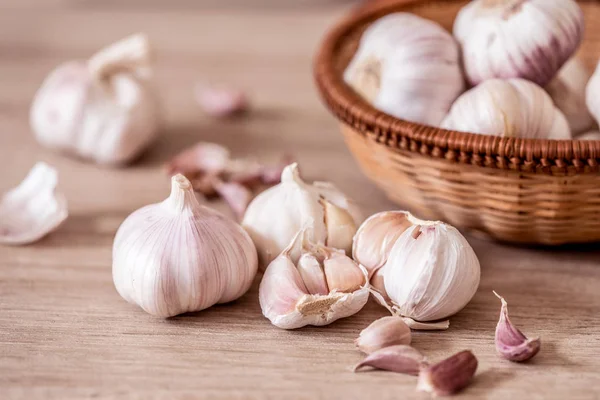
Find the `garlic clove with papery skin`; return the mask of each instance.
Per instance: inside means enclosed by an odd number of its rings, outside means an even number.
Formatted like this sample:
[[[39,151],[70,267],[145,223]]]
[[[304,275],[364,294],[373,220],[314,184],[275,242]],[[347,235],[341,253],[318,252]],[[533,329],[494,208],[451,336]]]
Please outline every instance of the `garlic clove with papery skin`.
[[[497,136],[540,139],[562,139],[566,140],[572,138],[569,125],[564,115],[554,104],[551,98],[542,88],[531,82],[521,79],[510,79],[505,81],[496,79],[486,81],[465,93],[456,100],[440,127],[445,129]]]
[[[249,289],[256,274],[258,261],[253,243],[242,227],[221,214],[202,205],[198,201],[190,183],[183,175],[177,175],[172,178],[171,194],[165,201],[139,209],[126,218],[117,231],[113,246],[113,280],[118,293],[129,302],[138,305],[148,313],[162,317],[170,317],[187,312],[200,311],[218,303],[230,302],[240,297]]]
[[[337,250],[311,243],[306,229],[296,234],[289,246],[276,258],[269,265],[265,272],[259,287],[259,301],[263,315],[269,319],[273,325],[283,329],[294,329],[309,325],[318,326],[327,325],[339,319],[353,315],[362,309],[369,297],[368,282],[366,270]],[[316,267],[323,269],[326,276],[326,282],[322,282],[322,276],[314,271]],[[357,288],[356,279],[358,274],[362,275],[361,283]],[[321,294],[326,287],[326,294]],[[294,255],[303,253],[302,257]],[[318,265],[313,262],[317,259]]]
[[[584,29],[584,14],[575,0],[474,0],[462,8],[454,22],[454,35],[462,46],[463,62],[467,79],[471,85],[475,86],[489,79],[523,78],[543,86],[547,85],[565,63],[575,52],[582,40]]]
[[[33,243],[58,228],[68,217],[67,203],[64,195],[56,190],[58,182],[58,174],[55,169],[43,162],[39,162],[32,169],[24,180],[15,188],[4,194],[0,199],[0,244],[13,245],[21,245]]]
[[[85,62],[74,61],[63,64],[50,73],[36,94],[30,111],[30,124],[38,141],[45,146],[102,164],[122,165],[138,157],[157,136],[161,125],[160,109],[152,81],[149,43],[145,35],[137,34],[122,40],[100,51]]]
[[[416,376],[418,376],[421,370],[429,366],[424,356],[416,349],[407,345],[395,345],[379,349],[370,354],[361,362],[354,367],[354,373],[365,367],[371,367],[377,369],[399,373]]]
[[[344,81],[370,103],[380,110],[401,119],[436,126],[441,122],[453,102],[464,89],[465,84],[460,64],[459,47],[453,37],[444,29],[434,22],[408,13],[394,13],[381,18],[368,27],[360,40],[359,48],[344,73]]]
[[[386,347],[397,345],[409,345],[411,342],[411,331],[408,325],[400,318],[396,316],[388,316],[379,319],[370,324],[369,326],[360,332],[359,336],[355,341],[357,348],[364,353],[369,354]]]

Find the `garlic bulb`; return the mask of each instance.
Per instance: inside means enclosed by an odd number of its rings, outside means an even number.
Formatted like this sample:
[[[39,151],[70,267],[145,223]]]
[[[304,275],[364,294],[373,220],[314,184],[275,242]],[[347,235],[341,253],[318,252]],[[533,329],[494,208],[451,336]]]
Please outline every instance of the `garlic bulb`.
[[[474,86],[486,80],[496,78],[506,79],[513,78],[523,78],[544,86],[548,84],[568,59],[574,54],[582,39],[584,28],[584,18],[582,10],[575,0],[473,0],[461,9],[454,23],[454,34],[462,46],[463,62],[467,79]]]
[[[4,194],[0,199],[0,244],[19,245],[32,243],[40,239],[56,229],[65,221],[68,215],[67,203],[63,194],[57,192],[56,187],[58,183],[58,174],[56,170],[43,162],[39,162],[32,169],[24,180],[15,188]]]
[[[465,84],[460,65],[459,47],[453,37],[435,22],[407,13],[396,13],[385,16],[374,22],[365,32],[361,38],[359,48],[344,74],[345,81],[363,97],[380,110],[396,117],[410,121],[437,126],[445,116],[453,102],[464,90]]]
[[[289,245],[276,259],[271,262],[265,272],[259,288],[259,300],[263,315],[269,319],[273,325],[283,329],[294,329],[309,325],[320,326],[329,324],[339,319],[353,315],[362,309],[369,297],[367,272],[341,251],[312,243],[308,238],[309,230],[302,230],[294,237]]]
[[[541,88],[535,84],[522,79],[499,80],[493,79],[484,82],[478,86],[468,91],[457,99],[441,126],[446,129],[498,136],[543,139],[571,139],[571,133],[567,120],[561,111],[557,109],[549,95]]]
[[[241,227],[217,212],[199,204],[189,181],[182,175],[177,175],[172,178],[171,196],[162,202],[144,207],[131,214],[121,225],[116,235],[113,248],[113,281],[118,292],[127,301],[138,305],[147,312],[157,316],[168,317],[187,312],[203,310],[215,304],[233,301],[243,295],[250,287],[257,271],[257,254],[251,240]]]
[[[583,62],[575,58],[567,62],[556,77],[546,86],[546,90],[549,94],[557,108],[562,111],[565,116],[574,135],[584,132],[590,129],[594,126],[595,122],[588,110],[586,104],[586,88],[591,75],[583,63]]]
[[[121,164],[133,160],[156,138],[160,123],[159,108],[151,80],[148,40],[142,35],[134,35],[103,49],[86,62],[68,62],[55,69],[46,79],[36,95],[31,108],[30,123],[37,139],[43,145],[103,164]]]
[[[599,63],[592,77],[588,83],[586,90],[586,101],[587,107],[590,112],[597,122],[600,122],[600,63]]]
[[[295,162],[285,168],[281,176],[281,183],[263,192],[254,199],[247,208],[242,224],[253,240],[258,251],[261,266],[265,267],[286,248],[299,230],[306,228],[310,241],[343,250],[351,255],[352,238],[358,225],[362,222],[361,213],[351,200],[330,183],[318,182],[309,185],[301,179],[298,166]]]

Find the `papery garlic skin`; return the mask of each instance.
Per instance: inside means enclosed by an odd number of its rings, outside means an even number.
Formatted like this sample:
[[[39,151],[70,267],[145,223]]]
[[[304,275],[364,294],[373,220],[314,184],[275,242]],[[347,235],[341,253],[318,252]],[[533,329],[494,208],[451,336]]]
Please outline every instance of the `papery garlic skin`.
[[[596,121],[600,123],[600,62],[588,83],[586,90],[586,101],[587,107],[589,111],[595,119]]]
[[[243,295],[250,287],[257,271],[257,255],[253,243],[242,227],[221,214],[200,204],[196,198],[190,182],[182,175],[173,176],[171,195],[165,201],[144,207],[131,214],[120,226],[113,245],[113,281],[118,292],[126,301],[138,305],[148,313],[162,317],[170,317],[184,313],[203,310],[215,304],[233,301]]]
[[[151,67],[149,59],[149,44],[145,35],[134,35],[103,49],[86,62],[68,62],[58,67],[47,77],[35,96],[30,113],[30,124],[38,141],[45,146],[102,164],[118,165],[132,161],[157,137],[161,122],[159,105],[151,79]]]
[[[457,229],[444,223],[423,221],[423,223],[407,230],[396,241],[382,270],[386,292],[399,314],[417,321],[425,322],[445,319],[455,314],[467,305],[476,293],[480,280],[480,266],[478,258],[470,245]]]
[[[558,74],[545,88],[551,97],[555,105],[565,116],[573,134],[574,135],[590,130],[596,122],[586,107],[586,87],[592,75],[581,60],[575,58],[568,61],[559,72]]]
[[[564,115],[554,104],[551,98],[542,88],[531,82],[521,79],[514,79],[504,80],[492,79],[484,82],[478,86],[468,91],[458,98],[440,126],[445,129],[475,133],[480,134],[522,138],[567,140],[572,138],[570,127]]]
[[[460,65],[459,47],[453,37],[435,22],[407,13],[395,13],[376,20],[365,32],[360,41],[359,48],[344,73],[344,80],[368,101],[380,110],[401,119],[436,126],[441,122],[453,102],[464,89],[464,80]]]
[[[582,39],[584,28],[584,15],[578,4],[572,0],[474,0],[462,8],[454,22],[454,34],[462,46],[463,62],[467,79],[471,85],[475,86],[488,79],[523,78],[543,86],[549,83],[564,64],[575,52]]]
[[[242,224],[253,240],[259,253],[260,264],[264,268],[287,247],[298,231],[306,228],[308,237],[311,242],[328,245],[334,242],[336,247],[345,251],[350,255],[352,244],[352,237],[363,218],[355,205],[340,191],[334,186],[328,183],[317,182],[313,184],[305,183],[300,176],[298,165],[294,163],[285,168],[281,177],[281,183],[261,193],[251,202],[246,211]],[[334,223],[329,223],[326,213],[327,209],[324,202],[328,202],[336,207],[336,213],[348,213],[347,217],[338,225],[339,218],[336,218]],[[347,222],[354,221],[353,225]]]
[[[23,245],[32,243],[42,238],[59,227],[68,218],[67,202],[65,196],[57,190],[58,178],[58,172],[46,163],[38,162],[20,184],[0,197],[0,244],[13,245]]]

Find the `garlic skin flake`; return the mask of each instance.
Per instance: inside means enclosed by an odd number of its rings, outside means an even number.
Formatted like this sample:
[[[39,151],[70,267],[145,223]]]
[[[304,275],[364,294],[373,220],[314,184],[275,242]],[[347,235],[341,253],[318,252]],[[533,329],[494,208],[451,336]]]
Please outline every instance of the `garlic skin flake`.
[[[182,175],[172,177],[172,187],[170,196],[162,202],[141,208],[126,218],[117,232],[113,247],[113,280],[118,293],[130,303],[139,305],[145,312],[162,317],[170,317],[187,312],[200,311],[218,303],[226,303],[241,297],[250,287],[257,271],[257,255],[253,243],[242,227],[219,213],[200,204],[194,194],[191,183]]]
[[[310,184],[304,182],[300,176],[298,165],[294,163],[285,168],[281,176],[281,183],[259,194],[248,206],[242,224],[253,240],[258,251],[261,268],[265,267],[287,247],[299,230],[306,229],[310,242],[340,249],[351,255],[352,238],[362,220],[360,209],[331,183],[317,182]]]
[[[570,128],[565,116],[554,104],[551,98],[542,88],[531,82],[521,79],[510,79],[505,81],[496,79],[492,79],[484,82],[478,86],[468,91],[458,98],[440,126],[445,129],[497,136],[522,138],[567,140],[572,138]]]
[[[576,51],[582,40],[584,28],[584,15],[578,4],[572,0],[474,0],[462,8],[454,22],[454,34],[462,46],[463,62],[467,79],[471,85],[475,86],[488,79],[524,78],[541,86],[547,85],[565,63]]]
[[[377,20],[363,34],[357,52],[344,73],[344,80],[364,98],[380,110],[401,119],[436,126],[440,123],[448,111],[452,103],[464,90],[465,85],[460,63],[459,47],[453,37],[435,22],[407,13],[393,13]]]
[[[357,348],[364,353],[369,354],[384,348],[396,345],[409,345],[411,342],[411,331],[408,325],[400,318],[396,316],[386,316],[375,321],[362,331],[360,332],[359,336],[355,341]]]
[[[63,194],[57,191],[58,177],[57,171],[46,163],[39,162],[32,169],[24,180],[15,188],[4,194],[0,199],[0,244],[11,245],[22,245],[32,243],[42,238],[59,227],[68,218],[67,201]]]
[[[100,51],[86,62],[74,61],[63,64],[50,73],[36,94],[30,112],[30,123],[37,140],[45,146],[101,164],[118,165],[132,161],[157,137],[161,122],[158,100],[151,79],[150,47],[147,39],[142,33],[124,39]]]
[[[355,314],[363,308],[369,297],[367,272],[348,257],[338,250],[311,243],[308,238],[308,230],[303,230],[297,234],[289,245],[276,259],[271,262],[265,272],[259,287],[259,302],[264,316],[270,320],[273,325],[283,329],[294,329],[309,325],[322,326]]]

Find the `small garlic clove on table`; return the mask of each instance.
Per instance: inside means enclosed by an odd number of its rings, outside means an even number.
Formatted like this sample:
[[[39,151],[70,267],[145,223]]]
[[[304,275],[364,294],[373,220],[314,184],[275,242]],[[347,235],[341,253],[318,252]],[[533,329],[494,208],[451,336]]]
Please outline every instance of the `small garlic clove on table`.
[[[469,385],[477,369],[478,363],[477,359],[471,351],[465,350],[454,355],[436,364],[426,367],[420,371],[417,387],[417,391],[422,391],[430,393],[436,396],[447,396],[455,394]]]
[[[384,348],[396,345],[409,345],[411,342],[411,330],[401,317],[394,316],[387,316],[379,319],[370,324],[367,328],[360,332],[359,336],[355,341],[357,348],[364,353],[370,354]]]
[[[354,373],[365,367],[371,367],[377,369],[400,373],[415,376],[419,375],[420,370],[427,367],[427,363],[424,356],[416,349],[407,345],[395,345],[382,348],[368,355],[365,359],[355,366]]]

